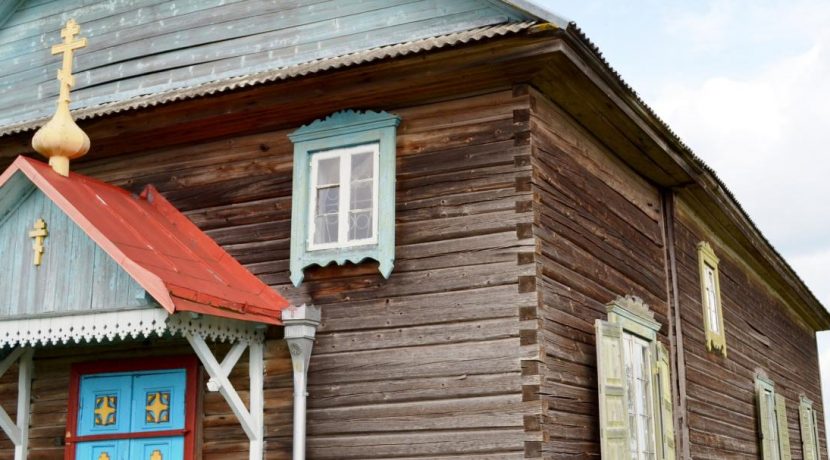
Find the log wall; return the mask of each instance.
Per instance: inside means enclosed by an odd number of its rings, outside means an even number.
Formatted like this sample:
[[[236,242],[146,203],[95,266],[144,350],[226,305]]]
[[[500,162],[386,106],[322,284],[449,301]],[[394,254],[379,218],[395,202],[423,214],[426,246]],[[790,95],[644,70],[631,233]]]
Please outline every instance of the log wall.
[[[799,395],[804,394],[812,400],[821,421],[823,417],[817,349],[814,332],[749,268],[730,251],[683,201],[679,200],[674,225],[678,280],[678,296],[683,333],[690,448],[694,457],[700,459],[760,459],[760,448],[757,421],[754,382],[756,370],[764,371],[775,384],[775,391],[786,398],[788,425],[793,460],[802,458],[801,434],[798,416]],[[719,258],[720,285],[727,346],[727,358],[707,352],[705,345],[696,243],[708,239]],[[820,422],[820,439],[823,459],[827,454],[823,422]]]
[[[537,241],[538,336],[541,352],[538,367],[540,378],[539,397],[544,401],[546,412],[539,422],[546,441],[540,446],[543,458],[587,458],[600,455],[594,320],[607,319],[606,304],[619,296],[629,294],[641,297],[655,311],[655,319],[663,325],[659,336],[666,342],[669,330],[665,249],[659,190],[638,176],[613,156],[605,147],[541,94],[532,92],[530,115],[533,171],[534,235]]]
[[[524,415],[539,413],[539,403],[522,401],[520,308],[536,305],[532,254],[528,125],[516,120],[514,111],[527,106],[527,94],[507,90],[443,102],[404,107],[372,107],[401,115],[397,151],[396,265],[390,280],[383,280],[373,262],[352,266],[309,269],[300,288],[291,287],[288,274],[293,147],[286,136],[294,128],[131,154],[87,163],[79,171],[134,190],[150,182],[239,261],[295,304],[312,303],[323,308],[323,323],[310,365],[308,454],[314,459],[401,458],[507,459],[524,457]],[[204,435],[221,434],[222,442],[205,441],[205,458],[235,458],[244,438],[232,422],[216,416]],[[290,421],[280,414],[266,417],[269,458],[284,458],[290,452]],[[290,392],[270,399],[269,406],[290,407]]]

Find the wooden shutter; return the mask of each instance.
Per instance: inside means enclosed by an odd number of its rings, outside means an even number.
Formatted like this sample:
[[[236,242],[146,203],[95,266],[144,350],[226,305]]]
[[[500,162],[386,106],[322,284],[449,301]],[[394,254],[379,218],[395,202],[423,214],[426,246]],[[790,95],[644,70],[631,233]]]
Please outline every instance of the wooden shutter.
[[[773,449],[778,449],[778,446],[774,445],[773,441],[774,439],[772,431],[777,428],[771,422],[769,416],[770,410],[775,409],[769,406],[769,401],[767,397],[767,393],[774,394],[772,385],[760,379],[756,379],[756,394],[759,416],[758,414],[760,436],[761,436],[762,460],[773,460]]]
[[[780,457],[781,460],[791,460],[791,452],[786,407],[786,402],[784,396],[776,393],[775,398],[775,409],[777,422]]]
[[[598,379],[601,447],[602,458],[608,460],[624,460],[630,457],[629,450],[629,437],[628,414],[626,395],[626,384],[622,337],[622,329],[620,325],[596,319],[595,327],[596,331],[597,365]]]
[[[820,460],[816,457],[817,447],[815,436],[816,431],[813,426],[814,422],[812,406],[812,403],[802,398],[799,408],[799,413],[801,433],[803,456],[804,460]]]
[[[671,387],[671,370],[669,353],[661,342],[655,340],[656,348],[654,368],[656,378],[654,383],[655,393],[655,402],[659,406],[654,417],[659,421],[658,428],[659,443],[657,447],[659,460],[676,460],[676,455],[672,396]]]
[[[821,450],[820,445],[821,445],[819,433],[818,428],[818,412],[811,408],[810,411],[812,415],[812,420],[813,434],[814,444],[816,455],[816,460],[821,460]]]

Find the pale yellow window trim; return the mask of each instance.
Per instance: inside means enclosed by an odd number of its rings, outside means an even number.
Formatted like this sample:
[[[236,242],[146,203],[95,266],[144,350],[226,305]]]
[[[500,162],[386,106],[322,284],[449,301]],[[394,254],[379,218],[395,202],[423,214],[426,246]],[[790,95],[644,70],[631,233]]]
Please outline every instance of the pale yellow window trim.
[[[701,242],[697,245],[698,253],[700,282],[701,288],[701,300],[707,351],[719,353],[726,358],[727,352],[726,348],[725,325],[723,320],[721,294],[719,280],[719,260],[708,242]]]
[[[668,349],[657,339],[661,324],[654,319],[654,312],[639,298],[632,296],[618,298],[607,305],[608,321],[597,319],[595,325],[597,336],[597,364],[600,414],[600,432],[602,456],[603,460],[627,460],[647,458],[658,460],[676,460],[670,355]],[[626,340],[646,344],[643,355],[649,377],[647,385],[649,389],[639,395],[648,397],[648,425],[631,426],[629,419],[633,391],[626,367]],[[639,443],[636,449],[631,451],[635,440]]]

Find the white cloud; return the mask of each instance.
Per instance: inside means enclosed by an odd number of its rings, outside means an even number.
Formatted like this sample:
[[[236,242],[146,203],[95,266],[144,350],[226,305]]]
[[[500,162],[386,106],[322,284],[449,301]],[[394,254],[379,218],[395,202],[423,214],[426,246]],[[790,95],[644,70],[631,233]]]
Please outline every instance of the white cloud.
[[[771,62],[763,72],[751,78],[712,77],[697,85],[665,85],[658,93],[655,108],[694,150],[718,172],[765,234],[817,291],[824,288],[830,268],[830,103],[830,41],[830,33],[815,38],[813,46],[805,53]],[[824,292],[822,300],[830,306],[830,292]]]

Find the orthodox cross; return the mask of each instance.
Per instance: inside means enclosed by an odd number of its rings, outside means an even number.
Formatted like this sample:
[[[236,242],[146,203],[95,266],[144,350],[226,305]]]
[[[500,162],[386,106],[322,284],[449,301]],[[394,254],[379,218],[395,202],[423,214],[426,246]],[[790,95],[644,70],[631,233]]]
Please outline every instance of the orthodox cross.
[[[73,57],[74,51],[87,46],[87,38],[74,38],[80,32],[80,28],[78,24],[74,19],[70,19],[61,31],[61,37],[64,39],[62,44],[53,45],[51,52],[54,55],[63,53],[62,68],[58,70],[58,79],[60,83],[60,95],[58,104],[69,104],[71,87],[75,86],[75,80],[72,74]]]
[[[35,266],[41,266],[43,254],[45,250],[44,241],[48,234],[47,225],[43,219],[38,219],[34,224],[33,229],[29,233],[29,238],[33,239],[34,263]]]

